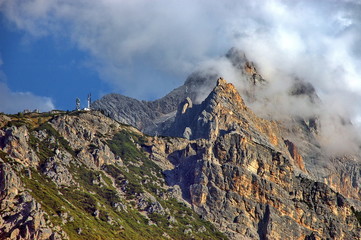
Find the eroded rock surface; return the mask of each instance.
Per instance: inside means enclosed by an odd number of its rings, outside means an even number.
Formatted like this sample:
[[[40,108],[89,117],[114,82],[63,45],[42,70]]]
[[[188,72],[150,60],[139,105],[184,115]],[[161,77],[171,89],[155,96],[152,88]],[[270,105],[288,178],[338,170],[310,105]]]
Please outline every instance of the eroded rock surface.
[[[235,87],[220,77],[216,85],[202,103],[196,103],[190,96],[175,108],[174,120],[164,127],[165,136],[147,136],[135,128],[121,124],[98,112],[79,112],[19,117],[0,117],[5,122],[0,130],[0,239],[89,239],[95,236],[102,239],[149,239],[155,237],[161,239],[287,239],[358,239],[361,233],[359,220],[360,211],[357,207],[360,200],[360,169],[357,157],[332,158],[334,169],[311,166],[312,162],[324,156],[316,141],[317,129],[311,120],[302,125],[297,122],[292,132],[279,122],[262,119],[249,109]],[[247,72],[255,74],[256,69],[247,64]]]
[[[172,134],[180,136],[186,127],[191,129],[193,141],[189,141],[188,145],[184,147],[179,145],[179,149],[171,151],[166,157],[173,163],[174,168],[166,171],[167,180],[170,185],[179,185],[182,190],[183,197],[189,201],[197,212],[212,222],[232,239],[240,239],[244,238],[259,239],[358,239],[360,232],[360,228],[350,203],[340,194],[331,189],[328,185],[312,180],[307,174],[303,161],[295,145],[289,141],[284,141],[276,123],[257,118],[246,106],[233,85],[226,83],[224,79],[219,79],[217,85],[206,100],[201,105],[193,105],[191,109],[183,111],[184,107],[180,107],[177,115],[181,120],[173,125]]]

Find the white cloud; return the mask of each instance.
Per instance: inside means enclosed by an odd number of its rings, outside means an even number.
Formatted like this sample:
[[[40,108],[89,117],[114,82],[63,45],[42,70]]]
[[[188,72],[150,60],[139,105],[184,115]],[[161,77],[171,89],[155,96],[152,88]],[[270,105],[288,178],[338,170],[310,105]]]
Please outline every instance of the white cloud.
[[[353,56],[353,50],[360,39],[360,6],[357,1],[338,1],[334,0],[312,1],[239,1],[233,0],[225,2],[215,1],[169,1],[161,0],[151,1],[145,0],[123,1],[47,0],[1,0],[0,11],[19,29],[24,30],[35,38],[50,35],[67,37],[81,49],[88,52],[93,58],[93,65],[99,72],[102,78],[133,96],[144,96],[144,86],[150,86],[147,90],[159,95],[164,94],[168,89],[160,90],[157,85],[162,84],[163,88],[174,87],[182,83],[174,80],[182,81],[201,62],[223,54],[226,50],[235,45],[244,50],[250,58],[259,63],[261,70],[267,79],[272,79],[281,71],[307,78],[319,88],[332,89],[335,81],[316,80],[321,76],[331,78],[336,74],[338,79],[336,84],[350,90],[361,90],[361,81],[356,80],[360,75],[359,56]],[[151,72],[156,72],[162,78],[158,79]]]
[[[238,74],[224,58],[214,58],[222,55],[230,48],[235,46],[245,51],[249,59],[256,62],[261,73],[271,84],[260,95],[266,98],[277,96],[265,106],[258,102],[253,107],[267,113],[276,113],[278,117],[289,114],[298,114],[305,115],[335,113],[351,119],[359,119],[361,111],[357,104],[361,99],[361,48],[359,44],[361,37],[361,5],[359,1],[346,0],[294,1],[277,0],[263,1],[259,0],[251,1],[183,0],[185,1],[159,0],[151,1],[145,0],[121,1],[103,0],[96,1],[80,0],[0,0],[0,10],[13,25],[36,38],[46,36],[65,37],[71,40],[78,48],[87,52],[92,56],[92,66],[97,69],[103,80],[113,84],[115,88],[130,96],[144,98],[150,95],[159,97],[180,84],[189,73],[199,66],[216,65],[221,74],[237,83]],[[295,77],[313,83],[324,103],[322,109],[312,107],[306,98],[288,98],[287,92]]]
[[[36,96],[31,93],[27,92],[12,92],[4,82],[0,82],[0,112],[8,113],[12,114],[14,113],[21,112],[26,109],[32,110],[37,109],[43,112],[48,111],[54,109],[54,105],[51,99],[47,97]]]

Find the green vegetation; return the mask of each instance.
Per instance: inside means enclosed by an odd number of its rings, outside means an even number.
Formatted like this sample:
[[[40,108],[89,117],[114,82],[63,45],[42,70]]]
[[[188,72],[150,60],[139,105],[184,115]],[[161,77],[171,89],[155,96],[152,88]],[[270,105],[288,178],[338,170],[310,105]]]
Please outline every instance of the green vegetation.
[[[42,208],[49,214],[51,220],[54,224],[61,225],[71,239],[117,239],[117,229],[115,225],[113,226],[94,216],[94,213],[97,208],[97,203],[99,200],[97,196],[88,192],[74,188],[61,188],[59,192],[55,184],[35,170],[31,175],[31,179],[24,176],[23,174],[23,181],[28,189],[32,190],[32,195],[42,204]],[[77,232],[78,228],[82,229],[81,236]],[[67,213],[68,219],[64,219],[64,215],[61,213]],[[72,221],[69,217],[72,216]]]
[[[55,137],[56,140],[58,144],[59,145],[69,152],[71,154],[74,156],[75,156],[75,154],[74,150],[70,147],[69,142],[62,137],[49,123],[44,123],[39,127],[35,130],[43,130],[47,131],[47,133],[51,136]]]
[[[45,113],[27,113],[25,114],[21,113],[9,115],[6,115],[11,118],[11,121],[7,122],[8,123],[4,127],[9,127],[14,126],[19,127],[24,125],[30,130],[28,131],[35,129],[43,124],[47,122],[55,116],[62,115],[66,114],[63,112],[56,113],[47,112]]]
[[[123,130],[117,134],[110,140],[106,142],[114,154],[122,158],[125,166],[111,165],[102,166],[102,170],[89,169],[78,160],[74,151],[66,140],[42,117],[38,116],[30,120],[24,118],[19,120],[19,124],[24,124],[32,131],[43,131],[47,132],[47,138],[40,140],[32,132],[29,136],[29,145],[35,150],[41,161],[40,169],[23,169],[21,175],[22,181],[33,197],[42,205],[42,209],[47,212],[49,220],[63,229],[72,240],[89,239],[100,239],[104,240],[113,239],[168,239],[162,234],[166,233],[173,239],[226,239],[226,237],[217,231],[210,223],[203,220],[194,212],[183,204],[174,199],[165,200],[159,196],[167,192],[161,186],[164,181],[161,169],[147,157],[140,147],[145,141],[143,136]],[[51,157],[55,155],[55,149],[62,148],[73,155],[74,160],[68,167],[73,180],[77,183],[67,186],[59,186],[50,179],[41,173],[43,164]],[[165,214],[155,213],[149,214],[141,213],[137,208],[137,198],[146,192],[151,193],[167,212]],[[90,143],[87,150],[91,151],[99,147]],[[0,158],[6,158],[7,154],[0,150]],[[175,221],[169,222],[170,215],[174,216]],[[122,189],[125,196],[120,194],[118,189]],[[191,228],[190,234],[184,232]],[[204,231],[198,231],[201,227]],[[30,170],[30,174],[25,173]]]
[[[49,158],[54,156],[55,154],[55,150],[58,144],[52,143],[47,139],[41,142],[35,137],[31,134],[30,133],[29,140],[29,145],[35,150],[37,155],[42,163],[43,163]]]
[[[105,204],[108,204],[109,206],[113,206],[117,203],[121,202],[114,187],[112,186],[111,181],[108,177],[103,174],[99,172],[87,169],[85,166],[76,166],[72,165],[71,170],[78,183],[80,183],[87,191],[96,193],[96,195],[100,196]],[[99,182],[99,184],[94,184],[94,182]],[[104,183],[100,182],[104,180]]]
[[[8,154],[0,150],[0,157],[2,160],[6,160],[8,158]]]
[[[108,145],[115,155],[116,154],[121,157],[128,162],[134,160],[138,160],[144,157],[143,153],[137,149],[136,144],[135,146],[134,142],[142,142],[143,139],[139,136],[138,135],[129,133],[128,131],[123,130],[118,133],[114,135],[113,139],[108,141]]]
[[[137,148],[136,143],[143,144],[145,140],[140,136],[123,130],[115,135],[112,140],[108,141],[108,144],[113,153],[121,157],[128,168],[111,165],[104,166],[104,170],[115,179],[116,185],[120,186],[124,185],[124,181],[128,182],[125,186],[127,195],[127,199],[133,199],[135,195],[139,194],[145,191],[152,193],[160,204],[165,208],[169,209],[171,214],[175,217],[176,221],[174,223],[170,223],[167,216],[155,213],[149,215],[151,221],[157,224],[157,231],[162,230],[158,233],[165,232],[173,239],[189,239],[190,237],[183,232],[191,227],[193,234],[192,239],[228,239],[225,235],[217,231],[212,224],[202,219],[192,210],[184,204],[179,202],[175,199],[163,200],[156,195],[165,191],[158,185],[161,185],[160,179],[164,179],[161,170],[156,164],[146,157],[143,151]],[[205,231],[197,232],[201,227],[205,227]]]
[[[358,221],[360,224],[361,226],[361,211],[357,211],[353,208],[355,207],[351,207],[351,209],[356,217]]]
[[[194,212],[175,200],[163,202],[164,206],[170,207],[171,212],[175,214],[177,222],[171,226],[166,216],[154,213],[150,215],[150,220],[157,225],[150,225],[148,219],[143,216],[135,209],[128,204],[122,201],[111,186],[94,184],[92,182],[103,175],[96,171],[89,170],[82,166],[78,168],[73,168],[73,172],[77,173],[77,177],[83,176],[82,179],[77,179],[81,184],[81,188],[69,187],[63,187],[59,189],[54,183],[33,169],[32,170],[31,179],[22,173],[22,179],[28,189],[31,189],[31,194],[42,204],[42,208],[49,214],[49,218],[54,224],[59,225],[65,230],[71,239],[166,239],[161,235],[165,232],[174,239],[189,239],[189,236],[184,234],[184,230],[188,228],[189,223],[196,227],[194,229],[194,239],[226,239],[223,235],[215,231],[213,227],[208,223],[198,219]],[[120,203],[127,206],[126,210],[117,210],[114,207],[115,203]],[[196,231],[200,226],[205,226],[208,231],[197,233]],[[81,235],[77,233],[78,229],[82,229]],[[99,211],[98,216],[94,216],[97,209]],[[87,178],[91,182],[85,182]],[[184,218],[190,221],[182,220]]]
[[[41,130],[45,131],[48,135],[48,137],[42,141],[41,141],[37,138],[31,133],[29,136],[29,140],[28,142],[30,146],[34,149],[42,163],[43,163],[49,158],[55,156],[55,149],[56,149],[60,147],[64,149],[70,153],[74,158],[76,155],[74,151],[70,146],[67,140],[64,139],[50,124],[46,122],[41,125],[34,130],[38,131]],[[56,140],[54,141],[53,139],[52,141],[52,137]]]
[[[138,146],[141,146],[145,141],[144,137],[124,130],[123,130],[118,133],[114,135],[113,139],[107,142],[112,152],[116,155],[121,157],[126,165],[127,165],[133,174],[140,176],[147,175],[152,175],[149,173],[153,172],[157,175],[151,177],[155,180],[163,177],[161,170],[157,165],[146,156],[142,150],[138,149],[135,143],[138,143]],[[140,164],[142,166],[140,167],[135,166],[134,163]]]
[[[24,125],[29,126],[29,123],[23,119],[16,119],[18,120],[13,120],[8,122],[6,126],[6,127],[10,127],[14,126],[16,127],[20,127]]]

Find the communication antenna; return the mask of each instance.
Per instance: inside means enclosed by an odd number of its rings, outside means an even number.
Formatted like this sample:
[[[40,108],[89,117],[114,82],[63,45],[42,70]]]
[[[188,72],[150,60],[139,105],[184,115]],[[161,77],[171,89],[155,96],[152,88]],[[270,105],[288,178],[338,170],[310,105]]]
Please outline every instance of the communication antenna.
[[[91,103],[91,93],[89,93],[88,96],[88,109],[90,109]]]
[[[78,98],[76,98],[76,110],[79,111],[80,109],[80,99]]]

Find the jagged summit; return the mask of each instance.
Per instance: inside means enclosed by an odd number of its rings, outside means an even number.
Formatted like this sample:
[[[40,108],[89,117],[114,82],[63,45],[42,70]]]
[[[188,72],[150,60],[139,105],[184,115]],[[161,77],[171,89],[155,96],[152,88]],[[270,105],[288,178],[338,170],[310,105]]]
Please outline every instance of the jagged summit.
[[[227,83],[225,79],[219,78],[215,87],[206,99],[200,104],[190,104],[188,100],[181,103],[174,122],[169,129],[165,130],[166,135],[181,137],[185,137],[189,139],[199,139],[197,138],[214,139],[220,135],[234,131],[243,133],[250,136],[258,135],[261,142],[268,145],[271,144],[277,146],[279,142],[283,142],[279,136],[276,124],[258,117],[245,105],[244,101],[233,84]]]
[[[220,78],[219,74],[211,69],[205,71],[197,71],[191,74],[186,80],[183,85],[175,89],[163,97],[154,101],[142,101],[117,94],[109,94],[96,101],[92,104],[92,108],[103,112],[107,115],[116,120],[123,123],[132,125],[144,132],[151,135],[162,134],[165,129],[174,121],[178,106],[182,101],[188,97],[194,103],[198,103],[203,100],[213,89],[215,79]],[[226,53],[225,57],[235,66],[239,69],[240,73],[247,82],[251,85],[259,85],[257,84],[266,82],[257,71],[254,63],[250,62],[242,51],[236,48],[232,48]]]
[[[250,103],[277,100],[276,96],[258,94],[263,90],[270,90],[272,78],[265,80],[258,71],[255,63],[249,60],[244,52],[236,48],[231,48],[225,56],[235,68],[244,87],[237,90],[235,86],[222,78],[212,69],[192,73],[183,84],[162,98],[152,102],[140,101],[116,95],[106,96],[94,104],[95,108],[102,110],[116,120],[135,126],[144,132],[151,135],[181,137],[165,141],[163,137],[158,138],[147,148],[154,160],[167,166],[164,172],[168,184],[172,186],[180,185],[183,199],[192,204],[193,208],[206,219],[211,219],[215,225],[233,239],[240,239],[244,236],[253,239],[282,239],[286,238],[299,239],[352,239],[361,231],[347,211],[361,210],[361,192],[360,159],[356,156],[346,156],[330,158],[321,147],[318,134],[321,126],[317,114],[305,117],[296,115],[282,120],[274,121],[266,120],[258,116],[246,105]],[[317,106],[321,102],[314,87],[307,80],[294,77],[284,89],[284,97],[295,100],[302,99],[310,106]],[[271,109],[264,109],[271,115],[270,120],[273,113]]]
[[[360,224],[356,217],[361,213],[341,192],[337,192],[328,185],[312,178],[302,164],[303,160],[297,148],[297,142],[286,141],[278,128],[278,123],[259,118],[247,107],[234,85],[221,78],[216,83],[213,79],[213,89],[202,103],[196,104],[189,98],[184,98],[175,115],[176,121],[183,118],[190,124],[178,128],[188,135],[188,139],[145,135],[133,127],[124,125],[97,112],[77,112],[48,115],[0,116],[0,239],[25,239],[116,239],[263,239],[357,239],[360,235]],[[351,179],[345,179],[345,185],[352,183]]]

